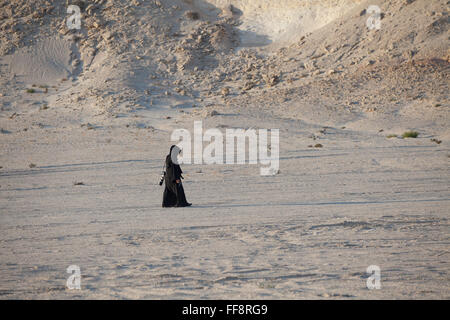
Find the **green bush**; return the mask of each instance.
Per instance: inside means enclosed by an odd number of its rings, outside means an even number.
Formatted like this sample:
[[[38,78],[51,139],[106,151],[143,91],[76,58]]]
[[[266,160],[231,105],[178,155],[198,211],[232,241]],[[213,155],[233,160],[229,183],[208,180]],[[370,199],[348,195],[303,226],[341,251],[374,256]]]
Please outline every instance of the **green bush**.
[[[418,132],[414,131],[406,131],[408,132],[404,132],[402,135],[403,138],[417,138],[419,134]]]

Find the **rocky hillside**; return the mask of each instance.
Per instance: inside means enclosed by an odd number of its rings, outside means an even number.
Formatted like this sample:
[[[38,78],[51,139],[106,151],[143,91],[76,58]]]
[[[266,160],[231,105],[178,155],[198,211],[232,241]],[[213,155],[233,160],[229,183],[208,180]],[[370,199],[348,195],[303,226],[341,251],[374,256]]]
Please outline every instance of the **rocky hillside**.
[[[301,2],[288,0],[273,2],[261,1],[149,0],[44,1],[11,0],[1,2],[1,76],[3,108],[10,109],[18,97],[30,99],[27,88],[39,88],[33,98],[50,105],[82,106],[86,112],[112,117],[124,113],[168,107],[182,110],[186,114],[209,114],[201,108],[227,108],[234,105],[260,108],[269,107],[283,116],[295,117],[317,109],[317,120],[326,123],[332,114],[344,123],[363,113],[393,114],[403,106],[415,103],[433,110],[433,117],[446,117],[448,108],[449,22],[448,1],[406,0],[380,1],[307,1]],[[81,30],[67,28],[66,21],[70,15],[66,11],[69,4],[79,5],[81,12]],[[371,14],[367,10],[370,4],[381,8],[381,28],[369,30],[366,23]]]

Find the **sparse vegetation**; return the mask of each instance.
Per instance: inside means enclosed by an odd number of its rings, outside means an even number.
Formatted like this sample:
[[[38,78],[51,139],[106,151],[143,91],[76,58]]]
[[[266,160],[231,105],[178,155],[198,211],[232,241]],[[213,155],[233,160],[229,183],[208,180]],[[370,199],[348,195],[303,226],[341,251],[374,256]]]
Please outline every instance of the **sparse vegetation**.
[[[417,138],[419,134],[418,132],[414,131],[407,131],[402,134],[403,139],[404,138]]]
[[[42,88],[44,93],[48,93],[48,86],[46,85],[39,85],[39,87],[41,90]]]
[[[36,92],[35,89],[31,88],[30,88],[25,91],[28,93],[35,93]]]
[[[275,284],[271,282],[265,281],[267,282],[261,282],[258,284],[259,288],[264,289],[271,289],[275,288]]]
[[[398,137],[397,134],[390,134],[385,137],[389,138],[394,138]]]
[[[434,138],[433,138],[429,140],[432,140],[430,141],[437,143],[435,144],[440,144],[442,141],[438,139]]]

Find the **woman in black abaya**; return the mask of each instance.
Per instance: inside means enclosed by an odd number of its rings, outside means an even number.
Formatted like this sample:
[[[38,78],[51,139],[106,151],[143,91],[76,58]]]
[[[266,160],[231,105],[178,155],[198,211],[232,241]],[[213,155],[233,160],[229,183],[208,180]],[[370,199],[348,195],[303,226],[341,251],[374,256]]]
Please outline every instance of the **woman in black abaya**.
[[[165,174],[164,178],[165,186],[163,197],[162,207],[182,207],[191,206],[192,204],[187,202],[185,195],[183,186],[181,182],[182,176],[182,171],[179,164],[173,162],[172,159],[176,159],[177,155],[182,151],[176,146],[174,145],[170,147],[170,151],[166,158],[165,167]]]

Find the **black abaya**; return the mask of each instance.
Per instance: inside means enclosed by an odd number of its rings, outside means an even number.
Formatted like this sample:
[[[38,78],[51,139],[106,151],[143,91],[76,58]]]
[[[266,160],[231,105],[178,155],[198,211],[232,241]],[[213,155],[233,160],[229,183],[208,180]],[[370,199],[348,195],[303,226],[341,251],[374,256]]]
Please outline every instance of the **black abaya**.
[[[165,180],[165,190],[164,190],[162,206],[165,207],[182,207],[190,205],[187,201],[185,195],[183,186],[181,182],[181,177],[182,171],[179,165],[172,162],[171,156],[170,154],[166,157],[165,170],[166,168],[164,182]],[[180,181],[177,183],[176,181]]]

